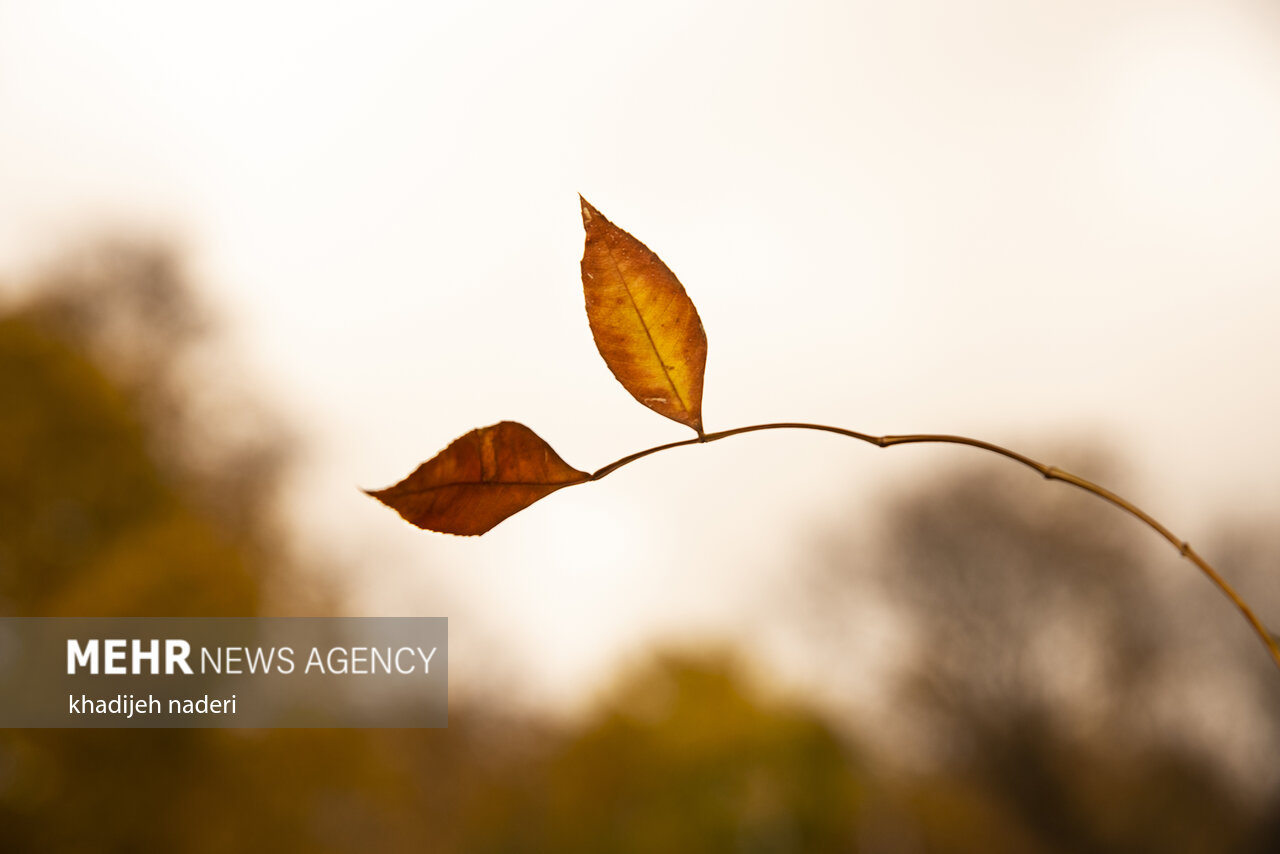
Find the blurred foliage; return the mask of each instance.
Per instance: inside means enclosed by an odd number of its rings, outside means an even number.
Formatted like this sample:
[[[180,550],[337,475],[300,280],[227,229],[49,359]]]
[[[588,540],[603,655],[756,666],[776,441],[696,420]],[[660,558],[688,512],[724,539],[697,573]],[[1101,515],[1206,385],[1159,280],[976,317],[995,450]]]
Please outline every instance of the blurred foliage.
[[[623,676],[589,716],[572,724],[522,718],[494,706],[452,704],[448,730],[11,730],[0,733],[0,851],[506,851],[1219,852],[1280,850],[1275,781],[1243,796],[1237,778],[1155,715],[1170,681],[1196,678],[1169,662],[1188,650],[1167,640],[1167,625],[1199,622],[1199,612],[1161,612],[1130,535],[1102,508],[1032,481],[1025,491],[983,469],[941,477],[888,509],[879,556],[868,562],[849,541],[828,550],[827,573],[805,579],[819,612],[844,623],[854,600],[892,602],[914,637],[916,656],[893,684],[892,720],[841,734],[812,708],[772,700],[729,656],[667,656]],[[98,246],[51,269],[0,313],[0,612],[13,615],[239,615],[323,612],[327,599],[299,569],[279,518],[278,490],[291,437],[238,389],[244,381],[206,334],[211,325],[176,254],[164,247],[120,243]],[[903,746],[928,747],[924,764],[894,761]],[[1275,549],[1240,545],[1240,553],[1273,557]],[[1213,662],[1252,659],[1242,650]]]
[[[858,607],[891,611],[910,651],[892,676],[883,723],[894,731],[883,741],[880,758],[896,766],[881,820],[901,850],[1011,852],[1259,852],[1279,850],[1271,817],[1280,812],[1274,757],[1280,744],[1280,687],[1266,654],[1241,626],[1226,599],[1130,519],[1082,492],[1043,482],[989,459],[942,473],[885,503],[873,547],[864,533],[830,539],[805,595],[810,618],[829,627],[845,623]],[[1121,480],[1110,461],[1085,456],[1070,468],[1101,474],[1104,483]],[[1274,572],[1274,563],[1230,563],[1236,579]],[[839,632],[827,631],[820,643],[840,644]],[[894,762],[894,749],[914,754],[910,762]]]
[[[207,434],[199,407],[206,398],[190,390],[201,386],[186,362],[198,351],[205,322],[185,273],[169,251],[157,246],[108,244],[72,257],[38,278],[31,299],[0,317],[0,398],[6,402],[0,426],[0,607],[9,614],[98,616],[171,613],[177,615],[247,615],[259,612],[261,583],[281,564],[272,503],[284,461],[282,436],[265,429],[233,442]],[[246,401],[230,401],[240,414],[257,411]]]
[[[448,730],[396,731],[83,730],[7,731],[0,735],[0,851],[221,851],[245,848],[282,851],[599,851],[697,850],[792,851],[849,847],[856,790],[841,745],[811,712],[767,709],[720,665],[673,660],[623,686],[609,712],[577,729],[499,716],[492,709],[452,707]],[[48,271],[0,316],[0,609],[10,615],[250,615],[274,611],[263,590],[287,588],[298,576],[278,520],[277,486],[287,463],[285,434],[247,398],[227,392],[241,381],[205,345],[209,322],[178,259],[166,247],[113,243],[90,249]],[[313,614],[325,598],[309,592],[284,606]],[[636,693],[646,696],[644,719],[627,716]]]
[[[859,784],[839,739],[809,711],[773,706],[752,695],[733,663],[721,658],[667,656],[625,679],[588,724],[559,743],[550,755],[533,767],[538,777],[527,779],[504,799],[489,804],[488,829],[468,840],[468,851],[566,852],[738,851],[745,852],[841,851],[855,849]]]

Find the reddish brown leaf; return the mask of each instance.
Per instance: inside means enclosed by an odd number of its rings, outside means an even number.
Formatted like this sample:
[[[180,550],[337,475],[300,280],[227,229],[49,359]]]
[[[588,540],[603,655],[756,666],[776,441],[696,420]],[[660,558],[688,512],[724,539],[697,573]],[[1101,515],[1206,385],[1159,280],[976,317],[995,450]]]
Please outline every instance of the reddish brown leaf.
[[[643,405],[702,434],[701,405],[707,341],[698,313],[678,279],[660,258],[630,234],[614,225],[580,196],[586,236],[581,268],[588,319],[598,350],[619,382]]]
[[[589,480],[591,476],[566,464],[544,440],[523,424],[507,421],[465,433],[395,486],[369,493],[416,526],[438,532],[463,535],[481,535],[510,516],[560,488]]]

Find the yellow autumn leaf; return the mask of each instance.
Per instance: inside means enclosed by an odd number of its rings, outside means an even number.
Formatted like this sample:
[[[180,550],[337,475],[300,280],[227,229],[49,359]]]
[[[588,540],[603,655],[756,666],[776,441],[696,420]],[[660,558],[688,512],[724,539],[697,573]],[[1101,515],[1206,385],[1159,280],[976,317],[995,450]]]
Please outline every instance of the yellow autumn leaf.
[[[580,196],[586,242],[581,267],[587,315],[597,348],[617,380],[643,405],[703,434],[701,410],[707,341],[699,315],[681,283],[661,259],[636,238],[613,224]]]

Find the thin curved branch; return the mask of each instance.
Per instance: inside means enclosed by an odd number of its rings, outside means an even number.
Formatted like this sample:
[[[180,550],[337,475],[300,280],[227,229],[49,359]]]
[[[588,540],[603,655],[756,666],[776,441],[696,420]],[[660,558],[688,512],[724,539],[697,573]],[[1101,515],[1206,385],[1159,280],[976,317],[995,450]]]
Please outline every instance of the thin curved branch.
[[[780,422],[746,426],[710,433],[691,439],[669,443],[631,454],[599,469],[590,475],[590,480],[598,480],[630,463],[655,453],[682,446],[712,442],[740,434],[777,429],[802,429],[832,433],[856,439],[882,448],[911,444],[952,444],[972,447],[1002,456],[1035,470],[1048,480],[1056,480],[1076,487],[1094,495],[1137,518],[1174,546],[1182,556],[1194,564],[1234,605],[1262,641],[1274,662],[1280,669],[1280,645],[1247,604],[1225,579],[1185,541],[1174,535],[1168,528],[1134,504],[1106,488],[1058,467],[1047,465],[1021,454],[990,442],[948,434],[910,434],[877,436],[832,426],[797,422]]]

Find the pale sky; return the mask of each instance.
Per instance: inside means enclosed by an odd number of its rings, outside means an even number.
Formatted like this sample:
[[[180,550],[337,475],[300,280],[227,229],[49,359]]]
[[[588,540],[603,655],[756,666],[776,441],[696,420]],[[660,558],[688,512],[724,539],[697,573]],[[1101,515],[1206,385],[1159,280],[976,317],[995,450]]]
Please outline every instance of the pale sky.
[[[947,2],[355,3],[0,0],[0,276],[11,278],[102,227],[159,231],[184,245],[255,385],[301,426],[311,449],[295,486],[296,515],[319,549],[349,559],[352,613],[449,615],[457,681],[507,681],[534,699],[577,697],[614,663],[657,637],[723,634],[805,560],[823,527],[865,522],[886,490],[971,453],[964,449],[875,449],[826,435],[769,433],[653,457],[601,482],[559,492],[477,540],[420,533],[356,489],[390,485],[466,430],[510,418],[527,424],[583,470],[688,432],[635,404],[595,353],[581,304],[579,192],[666,260],[698,306],[710,340],[704,413],[708,431],[761,421],[810,420],[872,432],[951,432],[979,436],[1042,457],[1067,435],[1125,455],[1133,477],[1113,485],[1193,541],[1231,510],[1280,511],[1275,370],[1280,354],[1280,9],[1270,2]]]

